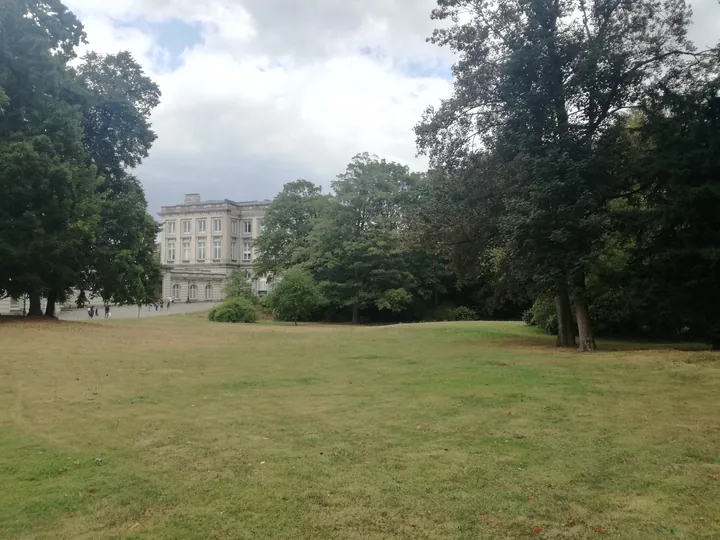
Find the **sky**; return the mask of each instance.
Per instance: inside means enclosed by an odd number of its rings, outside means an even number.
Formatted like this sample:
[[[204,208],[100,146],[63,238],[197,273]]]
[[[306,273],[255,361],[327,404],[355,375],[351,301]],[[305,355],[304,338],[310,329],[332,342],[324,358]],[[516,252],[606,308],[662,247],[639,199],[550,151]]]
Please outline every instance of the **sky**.
[[[91,50],[106,54],[128,49],[160,87],[163,97],[151,120],[158,137],[148,157],[135,171],[145,188],[150,210],[155,216],[161,206],[182,203],[184,193],[200,193],[203,200],[227,198],[238,201],[272,199],[285,183],[302,177],[323,185],[326,190],[355,154],[366,151],[420,170],[428,166],[424,158],[417,156],[413,128],[426,108],[451,95],[451,57],[447,51],[425,42],[437,23],[429,18],[436,0],[184,0],[65,0],[66,5],[83,21]],[[690,34],[701,49],[720,41],[720,3],[716,0],[691,0],[695,22]]]

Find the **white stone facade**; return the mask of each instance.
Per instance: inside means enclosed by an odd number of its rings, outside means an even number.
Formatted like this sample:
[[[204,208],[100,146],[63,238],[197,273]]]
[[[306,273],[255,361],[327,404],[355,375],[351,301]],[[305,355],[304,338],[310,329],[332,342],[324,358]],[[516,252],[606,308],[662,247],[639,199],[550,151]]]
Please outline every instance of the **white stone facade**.
[[[200,194],[186,194],[183,205],[163,206],[159,214],[162,220],[162,226],[160,238],[161,262],[163,266],[163,280],[162,291],[164,299],[172,297],[178,302],[220,301],[224,298],[223,288],[229,273],[238,269],[245,272],[249,279],[253,275],[256,253],[254,242],[262,232],[262,221],[270,201],[236,202],[230,200],[212,201],[201,201]],[[267,279],[252,280],[253,289],[259,296],[268,293]]]

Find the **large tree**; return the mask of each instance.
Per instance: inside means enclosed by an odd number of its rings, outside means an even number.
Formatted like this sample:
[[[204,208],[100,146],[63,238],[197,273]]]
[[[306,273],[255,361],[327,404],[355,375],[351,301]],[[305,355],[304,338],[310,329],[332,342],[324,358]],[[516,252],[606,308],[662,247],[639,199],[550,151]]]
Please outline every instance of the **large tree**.
[[[0,5],[0,148],[2,167],[0,183],[0,250],[0,288],[13,296],[27,294],[30,299],[30,315],[41,315],[40,297],[48,295],[48,315],[54,314],[54,298],[62,297],[78,278],[83,262],[77,253],[92,237],[93,216],[97,209],[94,196],[95,168],[84,162],[80,110],[65,99],[71,93],[73,78],[67,64],[74,56],[74,50],[85,38],[80,22],[58,1],[7,0]]]
[[[588,312],[585,279],[602,232],[597,215],[605,203],[624,189],[622,175],[603,176],[595,171],[611,169],[595,151],[598,140],[616,125],[619,117],[659,85],[677,85],[686,68],[685,59],[695,54],[686,36],[691,14],[684,0],[636,0],[629,2],[614,0],[440,0],[432,18],[452,21],[448,27],[436,30],[430,40],[457,53],[454,94],[437,109],[429,108],[416,130],[420,149],[428,153],[435,167],[450,169],[463,165],[468,157],[482,148],[497,155],[505,164],[504,203],[506,210],[502,232],[508,254],[539,288],[555,293],[561,325],[560,345],[570,345],[566,319],[572,296],[580,337],[580,351],[595,348]]]
[[[332,184],[334,196],[324,218],[316,224],[309,238],[309,258],[306,264],[331,305],[351,308],[353,322],[359,322],[360,310],[371,307],[396,312],[406,309],[412,303],[412,291],[419,283],[411,272],[407,257],[408,253],[402,241],[401,232],[408,224],[404,209],[408,200],[413,197],[413,189],[417,179],[405,166],[364,153],[355,156],[345,171]]]
[[[155,240],[159,229],[157,223],[147,212],[147,205],[142,184],[128,171],[139,165],[147,155],[156,137],[150,126],[150,113],[159,104],[160,90],[127,51],[111,55],[86,54],[77,69],[77,90],[73,100],[82,108],[83,141],[87,157],[98,169],[103,181],[98,190],[102,198],[100,222],[96,240],[86,254],[87,269],[82,287],[102,297],[105,302],[132,303],[137,296],[137,279],[142,282],[147,295],[158,295],[160,279],[159,265],[155,256]]]
[[[306,261],[307,255],[308,238],[316,222],[328,207],[328,198],[322,194],[322,188],[309,181],[301,179],[285,184],[282,191],[277,195],[268,209],[263,220],[263,233],[258,239],[255,245],[260,255],[256,261],[256,272],[259,276],[263,274],[276,275],[298,264]]]

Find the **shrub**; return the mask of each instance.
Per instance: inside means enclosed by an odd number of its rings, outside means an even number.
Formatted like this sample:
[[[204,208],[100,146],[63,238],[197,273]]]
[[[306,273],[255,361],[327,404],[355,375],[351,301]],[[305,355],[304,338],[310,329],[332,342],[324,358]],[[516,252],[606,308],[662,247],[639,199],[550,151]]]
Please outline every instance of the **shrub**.
[[[463,306],[459,306],[453,310],[454,321],[473,321],[477,319],[477,315],[475,311],[470,308]]]
[[[250,280],[244,276],[244,271],[234,270],[228,277],[227,283],[224,288],[224,292],[226,299],[235,298],[244,298],[251,302],[254,305],[258,303],[258,297],[253,294]]]
[[[278,320],[296,322],[309,319],[319,306],[322,301],[322,297],[316,285],[308,273],[299,268],[291,268],[284,272],[280,279],[266,298],[264,302]]]
[[[424,320],[434,322],[454,321],[456,316],[454,307],[445,305],[436,307],[428,312],[424,318]]]
[[[533,316],[532,319],[532,323],[536,325],[545,332],[549,334],[557,334],[558,330],[558,326],[557,315],[554,300],[549,297],[542,296],[535,299],[532,309]]]
[[[234,297],[228,299],[221,304],[213,308],[210,312],[208,317],[210,321],[216,322],[237,323],[254,323],[257,319],[257,315],[250,301],[246,298]]]
[[[529,308],[522,313],[522,320],[526,325],[531,326],[532,326],[536,324],[533,318],[533,312],[532,308]]]

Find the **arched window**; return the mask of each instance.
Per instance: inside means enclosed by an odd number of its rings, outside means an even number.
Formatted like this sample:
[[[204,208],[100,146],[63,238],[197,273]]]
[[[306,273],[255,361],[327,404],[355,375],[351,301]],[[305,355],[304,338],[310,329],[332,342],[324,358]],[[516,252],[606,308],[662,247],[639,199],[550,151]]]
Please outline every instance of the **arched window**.
[[[212,300],[213,296],[212,286],[209,283],[205,288],[205,300]]]
[[[172,295],[174,300],[176,300],[180,298],[180,289],[181,289],[179,284],[174,284],[172,288]]]
[[[197,296],[197,288],[194,284],[190,286],[189,293],[189,299],[191,300],[195,300]]]

